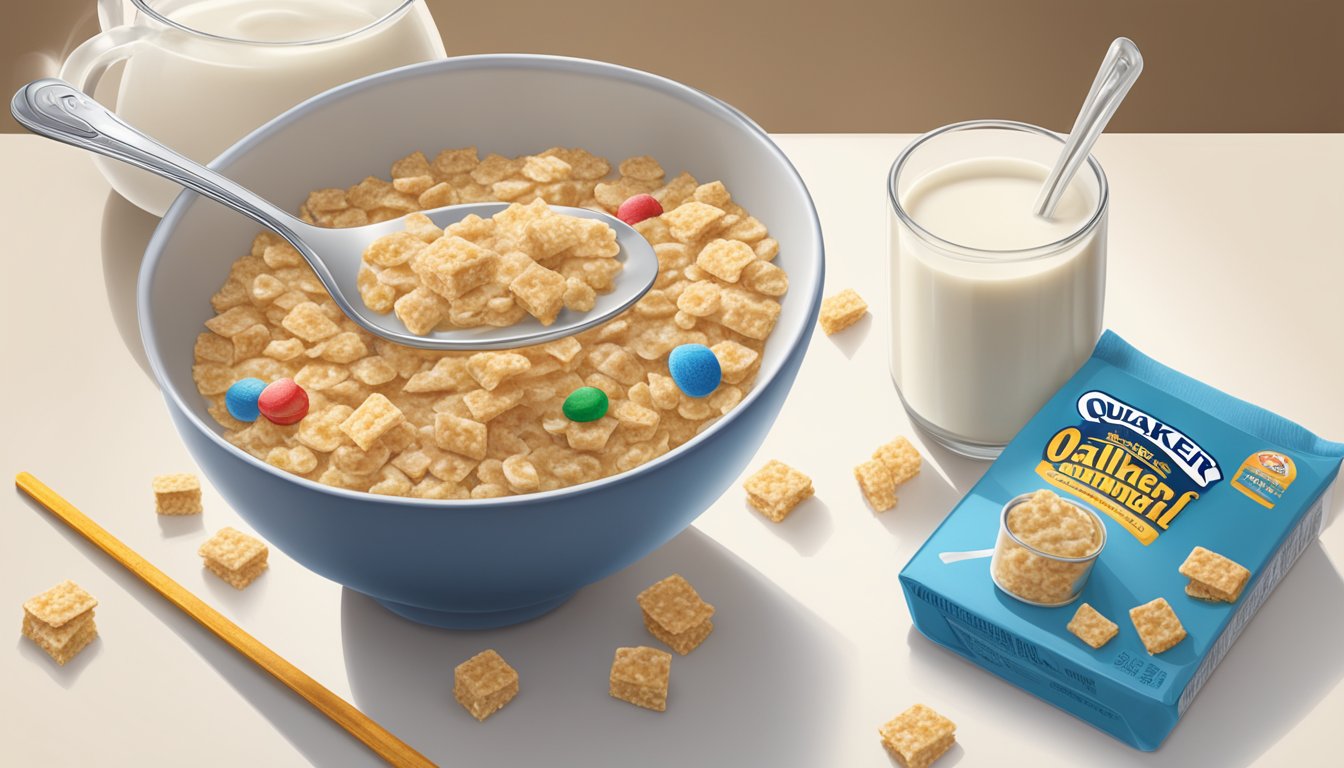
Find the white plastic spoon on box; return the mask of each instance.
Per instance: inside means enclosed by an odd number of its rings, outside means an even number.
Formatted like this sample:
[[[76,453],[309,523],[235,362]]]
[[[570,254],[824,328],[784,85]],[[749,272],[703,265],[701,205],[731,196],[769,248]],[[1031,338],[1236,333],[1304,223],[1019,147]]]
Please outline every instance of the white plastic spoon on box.
[[[1142,71],[1143,59],[1136,45],[1126,37],[1120,37],[1113,41],[1106,54],[1056,163],[1048,176],[1035,203],[1034,212],[1039,217],[1050,218],[1063,193],[1089,154],[1099,136]]]
[[[579,208],[551,206],[558,213],[603,221],[615,230],[623,267],[612,292],[598,295],[594,309],[583,314],[564,309],[552,325],[544,326],[530,316],[510,327],[487,327],[439,331],[423,336],[411,334],[394,314],[378,315],[365,307],[355,285],[364,250],[375,238],[404,228],[399,219],[360,227],[333,229],[307,224],[228,178],[185,157],[131,127],[98,102],[59,79],[41,79],[20,88],[10,105],[17,121],[37,134],[123,161],[169,179],[248,216],[287,240],[303,255],[342,312],[370,333],[402,345],[437,350],[480,350],[513,348],[552,341],[597,325],[628,309],[650,289],[658,273],[657,259],[650,244],[629,225],[605,213]],[[443,207],[423,212],[440,228],[474,214],[486,219],[508,207],[508,203],[482,203]]]

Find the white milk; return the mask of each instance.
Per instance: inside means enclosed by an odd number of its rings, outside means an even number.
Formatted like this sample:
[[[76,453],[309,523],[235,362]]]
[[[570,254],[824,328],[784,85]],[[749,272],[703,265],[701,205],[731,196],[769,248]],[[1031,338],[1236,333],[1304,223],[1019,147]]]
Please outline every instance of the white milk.
[[[910,218],[939,239],[978,251],[976,255],[956,254],[913,233],[892,213],[892,323],[890,360],[893,377],[908,408],[929,425],[967,442],[1003,446],[1087,358],[1101,331],[1105,260],[1105,222],[1070,246],[1032,258],[984,252],[1035,249],[1063,240],[1081,229],[1096,211],[1097,202],[1075,181],[1064,194],[1051,221],[1039,219],[1031,211],[1048,169],[1031,161],[1005,157],[988,157],[956,161],[933,170],[911,184],[900,200]]]
[[[213,0],[209,2],[158,2],[153,6],[174,21],[195,30],[222,37],[271,43],[317,41],[301,45],[251,45],[241,42],[222,42],[172,29],[137,46],[123,73],[115,111],[129,122],[197,161],[208,161],[256,127],[295,104],[330,87],[386,69],[444,56],[443,48],[433,21],[420,3],[398,17],[369,30],[338,40],[327,39],[353,33],[371,24],[398,4],[390,1],[328,0]],[[149,201],[162,211],[181,188],[114,161],[104,161],[103,168],[119,191],[134,202]]]

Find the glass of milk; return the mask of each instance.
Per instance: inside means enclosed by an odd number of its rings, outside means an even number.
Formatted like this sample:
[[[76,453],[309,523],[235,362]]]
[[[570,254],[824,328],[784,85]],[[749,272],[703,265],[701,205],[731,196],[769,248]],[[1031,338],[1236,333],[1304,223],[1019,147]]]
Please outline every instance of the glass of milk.
[[[100,0],[99,8],[103,31],[77,48],[62,66],[61,77],[93,95],[101,77],[114,64],[125,61],[114,98],[99,95],[130,123],[195,160],[206,163],[255,128],[304,99],[352,79],[399,66],[444,57],[443,43],[423,0]],[[117,161],[95,158],[104,176],[125,199],[156,215],[162,215],[182,188]]]
[[[911,420],[950,450],[977,458],[993,458],[1042,405],[1086,361],[1101,332],[1104,296],[1108,186],[1102,167],[1093,157],[1075,176],[1049,220],[1034,216],[1034,201],[1065,139],[1038,126],[1018,122],[985,120],[948,125],[917,138],[898,156],[889,174],[890,234],[890,371]]]

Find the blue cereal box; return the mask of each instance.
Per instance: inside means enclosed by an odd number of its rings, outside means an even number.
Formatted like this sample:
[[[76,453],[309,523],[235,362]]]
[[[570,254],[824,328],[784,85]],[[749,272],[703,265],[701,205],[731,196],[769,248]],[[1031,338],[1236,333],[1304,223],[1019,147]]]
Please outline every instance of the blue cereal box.
[[[1318,536],[1329,507],[1328,497],[1344,456],[1344,444],[1322,440],[1296,424],[1195,381],[1144,356],[1112,332],[1105,333],[1090,359],[1021,431],[903,569],[900,579],[915,626],[928,638],[1019,687],[1141,750],[1154,750],[1164,741],[1233,643],[1307,545]]]

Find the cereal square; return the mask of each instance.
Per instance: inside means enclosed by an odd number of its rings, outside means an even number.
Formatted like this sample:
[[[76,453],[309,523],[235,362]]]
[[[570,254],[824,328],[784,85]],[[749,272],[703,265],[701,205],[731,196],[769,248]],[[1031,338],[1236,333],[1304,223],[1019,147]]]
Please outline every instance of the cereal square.
[[[899,486],[919,473],[922,462],[921,456],[908,439],[902,436],[895,439],[881,446],[874,451],[871,458],[878,460],[885,466],[892,478],[894,484]]]
[[[772,299],[760,297],[740,288],[726,287],[721,293],[719,322],[725,327],[750,338],[763,341],[770,335],[781,311],[781,305]]]
[[[695,200],[681,205],[663,214],[662,218],[668,224],[671,235],[681,243],[693,243],[705,235],[726,213],[721,209]]]
[[[248,586],[268,568],[268,563],[264,560],[260,560],[237,570],[232,570],[213,560],[206,559],[203,564],[208,570],[236,589],[243,590]]]
[[[238,572],[266,562],[268,555],[268,547],[260,540],[230,527],[224,527],[199,547],[197,555],[229,571]]]
[[[648,647],[634,647],[617,648],[611,669],[609,683],[611,696],[643,708],[661,712],[666,710],[666,701],[669,685],[671,657],[669,653]]]
[[[189,515],[202,513],[201,487],[198,478],[190,473],[160,475],[153,478],[152,483],[156,512],[161,515]]]
[[[317,304],[310,301],[306,301],[295,306],[285,317],[281,324],[283,328],[295,336],[309,343],[322,340],[339,332],[339,326],[328,317]]]
[[[552,324],[563,307],[566,284],[565,277],[559,273],[535,263],[530,265],[509,284],[509,289],[520,306],[544,325]]]
[[[822,303],[819,319],[822,329],[828,336],[845,329],[857,322],[868,310],[868,304],[852,289],[845,289],[839,293],[825,298]]]
[[[412,334],[423,335],[434,329],[443,319],[448,309],[447,302],[431,290],[422,286],[414,289],[394,301],[393,307],[395,314]]]
[[[956,724],[923,704],[916,704],[882,726],[879,730],[883,744],[904,768],[926,768],[951,748],[955,741]]]
[[[745,481],[743,486],[747,493],[749,504],[775,523],[785,519],[797,505],[814,494],[813,481],[805,474],[777,460],[770,460],[767,464]]]
[[[58,629],[54,629],[36,619],[30,614],[25,614],[21,628],[22,634],[32,640],[59,665],[63,666],[80,653],[97,635],[96,625],[92,617],[92,611],[88,611],[79,618]]]
[[[404,413],[385,396],[379,393],[372,393],[340,425],[340,430],[347,434],[362,451],[369,451],[380,437],[405,420]]]
[[[454,667],[454,697],[477,721],[483,721],[511,701],[519,693],[519,675],[494,649],[488,649]]]
[[[1092,648],[1099,649],[1118,634],[1118,626],[1101,614],[1088,604],[1083,602],[1067,625],[1067,630],[1076,636]]]
[[[71,580],[66,580],[46,591],[31,598],[23,604],[24,612],[38,621],[52,628],[58,628],[92,610],[99,602]]]
[[[644,612],[669,633],[680,634],[697,626],[711,617],[715,611],[714,607],[703,600],[692,586],[680,574],[674,574],[647,588],[637,596],[637,601]]]
[[[670,633],[653,619],[647,611],[642,611],[644,625],[649,633],[680,655],[684,656],[697,647],[710,635],[713,629],[713,623],[712,619],[706,619],[699,624],[679,634]]]
[[[435,417],[434,430],[434,441],[437,447],[480,461],[486,457],[488,432],[485,424],[448,413],[437,413]]]
[[[696,265],[706,272],[723,281],[733,283],[738,282],[744,268],[757,259],[753,249],[745,243],[735,240],[716,239],[707,244],[700,252],[695,261]]]
[[[858,465],[854,470],[854,475],[865,498],[874,511],[881,512],[889,510],[896,506],[895,483],[886,465],[877,459],[871,459]]]
[[[425,248],[411,264],[413,270],[427,288],[446,299],[452,300],[486,283],[493,277],[499,261],[499,255],[457,235],[446,235]]]
[[[1186,632],[1174,611],[1164,598],[1158,598],[1145,604],[1130,609],[1130,617],[1146,649],[1151,656],[1161,653],[1173,647],[1186,637]]]
[[[473,354],[466,361],[467,372],[480,386],[487,390],[495,390],[505,379],[530,371],[532,362],[524,355],[515,352],[493,351]]]
[[[1192,586],[1196,586],[1200,592],[1206,593],[1223,602],[1236,602],[1250,577],[1249,570],[1234,561],[1201,546],[1196,546],[1178,569],[1181,574],[1189,578]]]

